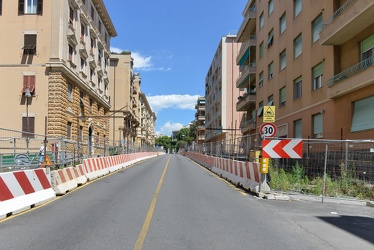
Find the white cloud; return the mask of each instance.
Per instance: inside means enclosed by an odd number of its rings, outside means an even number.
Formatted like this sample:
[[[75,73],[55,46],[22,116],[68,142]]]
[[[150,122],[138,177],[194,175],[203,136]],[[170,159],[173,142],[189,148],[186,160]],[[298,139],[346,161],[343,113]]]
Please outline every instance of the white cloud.
[[[159,129],[161,130],[156,133],[159,134],[163,134],[169,136],[171,136],[172,135],[172,131],[177,131],[184,127],[184,125],[180,123],[172,123],[169,121],[168,121]]]
[[[177,109],[190,110],[194,110],[195,108],[195,104],[197,103],[198,95],[181,95],[174,94],[170,95],[147,96],[147,99],[151,106],[154,112],[156,113],[161,110],[170,108]]]
[[[138,52],[131,52],[131,56],[134,60],[134,64],[133,68],[142,71],[157,71],[166,72],[171,70],[171,67],[166,68],[164,67],[153,67],[152,56],[144,56],[142,55]],[[111,47],[110,50],[115,53],[121,53],[125,50],[119,48]]]
[[[153,64],[151,62],[152,57],[151,56],[145,57],[141,55],[137,52],[132,52],[131,55],[134,60],[134,69],[144,70],[148,70],[152,68]]]

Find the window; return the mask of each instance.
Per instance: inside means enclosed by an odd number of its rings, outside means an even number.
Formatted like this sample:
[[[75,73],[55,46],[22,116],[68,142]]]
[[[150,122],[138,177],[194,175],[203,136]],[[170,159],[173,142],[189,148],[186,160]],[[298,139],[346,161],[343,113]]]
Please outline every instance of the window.
[[[93,101],[90,97],[89,101],[90,109],[90,113],[92,114]]]
[[[18,11],[19,15],[28,14],[36,14],[41,15],[43,11],[43,0],[19,0],[18,5]]]
[[[262,43],[259,45],[259,55],[261,59],[264,55],[264,42],[260,42]]]
[[[85,32],[86,28],[84,24],[81,24],[81,35],[80,39],[81,41],[85,41]]]
[[[264,71],[260,72],[259,77],[259,88],[263,86],[263,76],[264,78],[263,74],[264,76],[263,72]]]
[[[274,9],[274,5],[273,0],[269,0],[268,3],[268,15],[270,16],[272,13]]]
[[[104,85],[104,95],[107,96],[108,96],[108,85],[106,82]]]
[[[295,121],[294,122],[294,138],[302,138],[302,120],[300,119]]]
[[[2,0],[0,0],[0,15],[2,15]]]
[[[71,122],[67,122],[67,138],[70,139],[71,139],[71,138],[72,123]]]
[[[22,137],[25,137],[34,138],[35,128],[35,117],[33,117],[27,116],[29,117],[22,117],[22,128],[23,134],[22,132]]]
[[[280,24],[280,34],[283,34],[286,29],[286,13],[284,13],[281,17],[279,22]]]
[[[68,60],[72,62],[74,61],[74,49],[69,43],[68,48]]]
[[[264,25],[264,17],[263,12],[260,16],[260,30]]]
[[[95,40],[91,37],[90,52],[93,56],[94,53],[94,48]]]
[[[302,78],[301,76],[299,77],[298,78],[294,80],[294,88],[293,99],[297,99],[302,97]]]
[[[72,92],[73,88],[72,90],[72,84],[68,83],[68,100],[71,101],[72,101]]]
[[[91,14],[90,12],[92,20],[95,20],[95,10],[93,6],[91,6]]]
[[[29,90],[31,95],[34,96],[35,96],[36,79],[35,75],[27,75],[29,76],[24,75],[23,78],[23,82],[22,93],[25,94],[27,90],[27,87]]]
[[[260,102],[259,104],[258,113],[257,111],[257,116],[261,117],[262,115],[263,117],[263,102]]]
[[[312,116],[313,124],[313,138],[315,139],[319,138],[323,138],[323,117],[322,113],[319,113]]]
[[[85,61],[81,56],[80,61],[80,71],[83,72],[85,71]]]
[[[286,50],[284,50],[280,55],[280,70],[283,70],[286,66]]]
[[[26,55],[35,55],[36,53],[36,49],[37,35],[35,34],[25,34],[24,37],[24,41],[23,54]]]
[[[285,86],[283,87],[279,90],[279,98],[280,102],[279,104],[281,107],[286,105],[286,88]]]
[[[313,21],[312,26],[312,30],[313,28],[312,33],[313,31],[312,38],[312,42],[314,43],[319,40],[319,32],[322,25],[322,14],[321,14]]]
[[[294,41],[294,58],[296,58],[302,54],[302,34],[300,34]]]
[[[312,88],[313,91],[317,89],[322,87],[322,83],[323,69],[323,63],[321,63],[312,68]]]
[[[92,82],[93,81],[94,71],[91,67],[90,70],[90,79],[88,79]]]
[[[352,121],[351,132],[364,131],[362,130],[374,129],[374,96],[370,96],[370,97],[353,102],[353,114]]]
[[[274,76],[274,64],[272,61],[268,66],[268,80],[271,80]]]
[[[302,10],[302,0],[294,0],[294,17],[298,16],[299,14]]]
[[[273,29],[270,29],[272,30],[268,33],[268,37],[267,48],[270,48],[272,46],[273,42],[273,37],[274,37],[273,33]]]
[[[83,108],[84,108],[84,92],[82,91],[80,91],[80,107]]]
[[[267,106],[272,106],[273,104],[273,95],[270,95],[268,98],[268,102]]]
[[[74,22],[74,9],[73,8],[69,6],[69,24],[73,24]]]
[[[367,38],[361,42],[361,48],[362,60],[365,60],[374,56],[374,33]]]

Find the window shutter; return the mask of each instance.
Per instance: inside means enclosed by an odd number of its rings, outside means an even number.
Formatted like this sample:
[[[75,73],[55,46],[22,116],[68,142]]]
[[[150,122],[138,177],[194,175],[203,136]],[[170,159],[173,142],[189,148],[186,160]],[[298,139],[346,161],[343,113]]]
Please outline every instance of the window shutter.
[[[322,118],[323,118],[322,114],[317,114],[313,116],[313,127],[314,133],[313,133],[314,135],[323,133],[323,122]]]
[[[321,64],[316,65],[312,70],[313,79],[323,74],[323,63],[319,63]]]
[[[37,3],[37,14],[41,15],[43,12],[43,0],[38,0]]]
[[[18,7],[18,14],[20,15],[24,14],[24,8],[25,10],[24,4],[25,0],[19,0]]]
[[[361,53],[363,53],[374,47],[374,34],[370,36],[369,37],[362,41],[361,49]]]
[[[353,132],[365,130],[370,129],[374,129],[374,118],[373,114],[374,110],[374,96],[372,96],[361,100],[355,101],[353,105],[354,106],[354,110],[352,120],[351,132]]]

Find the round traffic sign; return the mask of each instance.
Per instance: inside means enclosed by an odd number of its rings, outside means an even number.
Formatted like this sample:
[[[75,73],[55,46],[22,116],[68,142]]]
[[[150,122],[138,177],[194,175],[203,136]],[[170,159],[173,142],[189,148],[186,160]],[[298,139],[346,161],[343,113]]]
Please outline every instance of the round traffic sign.
[[[263,123],[260,128],[260,134],[261,134],[266,137],[273,137],[275,136],[277,131],[276,126],[272,123]]]

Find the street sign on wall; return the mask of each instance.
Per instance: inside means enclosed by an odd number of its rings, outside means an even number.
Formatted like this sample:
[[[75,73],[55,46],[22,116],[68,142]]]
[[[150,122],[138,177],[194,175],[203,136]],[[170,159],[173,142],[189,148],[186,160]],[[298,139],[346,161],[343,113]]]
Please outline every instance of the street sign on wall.
[[[262,157],[265,158],[302,158],[302,139],[286,139],[284,140],[263,140],[262,143]]]

